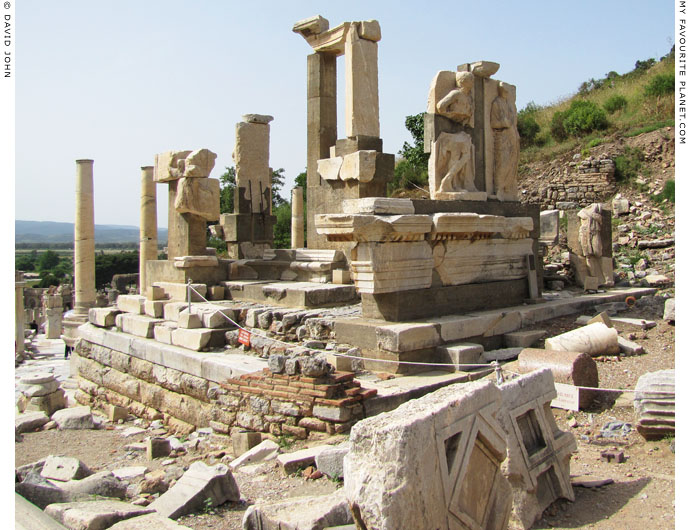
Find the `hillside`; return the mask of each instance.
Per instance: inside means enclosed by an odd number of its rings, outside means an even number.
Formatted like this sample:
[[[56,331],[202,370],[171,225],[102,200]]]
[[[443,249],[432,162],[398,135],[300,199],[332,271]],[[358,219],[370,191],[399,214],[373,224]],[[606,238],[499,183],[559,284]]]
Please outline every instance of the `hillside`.
[[[61,222],[44,222],[21,220],[15,220],[15,243],[68,243],[74,241],[74,224]],[[139,227],[126,225],[95,225],[95,237],[96,243],[126,243],[139,241]],[[158,239],[159,243],[167,242],[167,229],[158,229]]]

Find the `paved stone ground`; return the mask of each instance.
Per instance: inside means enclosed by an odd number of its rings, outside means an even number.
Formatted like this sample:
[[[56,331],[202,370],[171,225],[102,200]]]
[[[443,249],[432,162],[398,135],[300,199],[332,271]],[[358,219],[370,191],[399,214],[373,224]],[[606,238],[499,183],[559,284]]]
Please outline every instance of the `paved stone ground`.
[[[14,395],[15,403],[19,396],[18,384],[21,378],[38,373],[53,373],[70,399],[69,404],[73,404],[73,394],[77,387],[75,379],[70,377],[70,361],[64,359],[64,355],[65,345],[63,340],[59,339],[46,339],[44,334],[38,334],[32,341],[32,354],[34,359],[27,359],[15,368],[14,377]]]

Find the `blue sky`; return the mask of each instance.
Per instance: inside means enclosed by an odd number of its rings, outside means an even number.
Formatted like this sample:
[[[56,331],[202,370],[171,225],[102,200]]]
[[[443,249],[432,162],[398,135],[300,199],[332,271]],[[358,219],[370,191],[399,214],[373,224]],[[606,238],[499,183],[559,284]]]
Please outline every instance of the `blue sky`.
[[[404,126],[405,116],[424,111],[430,81],[438,70],[454,70],[458,64],[485,59],[502,64],[495,77],[516,85],[518,109],[531,100],[543,105],[574,93],[583,80],[602,77],[612,69],[622,73],[632,69],[636,60],[663,56],[672,48],[674,1],[486,2],[447,1],[411,2],[222,1],[130,0],[118,2],[16,0],[16,144],[15,219],[73,222],[74,216],[75,159],[94,158],[95,215],[97,224],[139,224],[140,166],[153,164],[154,155],[165,150],[207,147],[219,155],[212,176],[217,178],[231,162],[235,125],[246,112],[274,115],[271,125],[271,167],[286,169],[287,183],[281,194],[287,198],[295,176],[306,167],[306,56],[311,51],[304,39],[290,30],[294,22],[321,13],[334,27],[342,21],[376,19],[381,23],[382,39],[379,43],[379,87],[381,131],[385,152],[396,153],[410,136]],[[167,225],[165,187],[158,185],[159,226]],[[339,98],[339,137],[343,137],[344,100]],[[344,64],[339,64],[340,96],[344,95]]]

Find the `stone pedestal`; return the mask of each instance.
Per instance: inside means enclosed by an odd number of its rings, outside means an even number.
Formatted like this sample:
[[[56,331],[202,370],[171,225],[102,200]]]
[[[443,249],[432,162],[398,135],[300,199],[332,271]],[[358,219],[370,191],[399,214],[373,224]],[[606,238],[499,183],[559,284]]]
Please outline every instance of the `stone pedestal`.
[[[62,332],[62,312],[61,308],[50,308],[45,310],[46,316],[45,334],[47,339],[59,339]]]
[[[291,248],[295,249],[304,248],[304,214],[303,191],[302,187],[295,187],[292,191],[292,207],[291,230]]]
[[[570,263],[575,272],[575,280],[578,285],[596,288],[603,286],[610,287],[614,285],[612,238],[611,211],[604,208],[603,204],[595,203],[579,211],[569,211],[567,215],[568,223],[568,232],[567,237]]]
[[[158,252],[157,245],[157,216],[156,193],[155,183],[153,179],[153,166],[141,167],[141,201],[140,224],[139,267],[139,282],[140,294],[145,294],[148,286],[146,275],[146,261],[151,260],[156,260]]]
[[[525,298],[539,296],[534,259],[538,247],[539,219],[537,208],[515,205],[509,207],[497,202],[490,203],[434,201],[411,201],[407,199],[376,199],[344,202],[343,209],[356,213],[315,215],[316,230],[332,241],[349,242],[353,245],[350,266],[356,288],[362,295],[363,317],[391,320],[406,320],[522,303]],[[472,208],[476,211],[451,211]],[[420,298],[429,302],[419,305]]]

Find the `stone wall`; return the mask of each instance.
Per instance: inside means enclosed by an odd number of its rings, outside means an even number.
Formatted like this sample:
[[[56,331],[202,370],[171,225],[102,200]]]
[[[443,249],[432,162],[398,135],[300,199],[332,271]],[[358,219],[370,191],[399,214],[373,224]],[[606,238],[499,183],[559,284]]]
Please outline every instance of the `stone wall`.
[[[532,189],[527,190],[523,201],[532,204],[540,204],[543,209],[569,209],[581,207],[585,207],[594,202],[605,202],[616,192],[615,167],[613,160],[606,158],[597,159],[589,157],[581,161],[572,161],[566,168],[556,167],[551,169],[533,182]]]
[[[200,427],[212,427],[216,432],[227,433],[234,427],[306,439],[311,431],[338,433],[347,431],[354,422],[363,417],[362,401],[374,393],[361,391],[352,373],[335,372],[321,377],[307,377],[299,373],[292,375],[273,373],[267,368],[244,374],[227,360],[231,356],[200,354],[119,333],[99,330],[91,325],[92,332],[79,329],[83,339],[78,341],[74,354],[78,366],[79,386],[75,399],[82,404],[103,408],[109,404],[125,407],[130,413],[148,420],[161,419],[174,431],[190,432]],[[245,371],[255,369],[250,360],[240,359],[235,365],[245,365]]]

